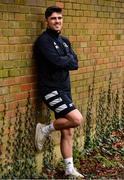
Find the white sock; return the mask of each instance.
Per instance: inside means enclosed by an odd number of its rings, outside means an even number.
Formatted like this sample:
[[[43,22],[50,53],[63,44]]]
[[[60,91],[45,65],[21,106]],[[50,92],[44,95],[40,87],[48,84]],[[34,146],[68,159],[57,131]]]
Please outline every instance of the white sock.
[[[74,168],[73,159],[73,157],[68,158],[64,159],[65,164],[66,168],[65,170],[66,174],[71,174]]]
[[[50,124],[42,128],[42,131],[46,134],[48,134],[55,130],[53,123]]]

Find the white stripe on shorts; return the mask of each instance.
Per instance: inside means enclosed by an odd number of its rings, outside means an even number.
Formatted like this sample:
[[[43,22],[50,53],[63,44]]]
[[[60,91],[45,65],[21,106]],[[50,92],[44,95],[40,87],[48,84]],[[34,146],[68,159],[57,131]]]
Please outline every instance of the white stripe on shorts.
[[[52,91],[52,92],[46,95],[45,94],[45,98],[46,100],[50,99],[50,98],[55,96],[59,94],[58,93],[57,91]]]
[[[58,113],[62,111],[68,107],[66,106],[68,105],[64,104],[60,106],[55,109],[56,112]]]
[[[62,101],[62,98],[60,97],[58,98],[57,98],[54,100],[50,102],[49,103],[50,106],[53,106]]]

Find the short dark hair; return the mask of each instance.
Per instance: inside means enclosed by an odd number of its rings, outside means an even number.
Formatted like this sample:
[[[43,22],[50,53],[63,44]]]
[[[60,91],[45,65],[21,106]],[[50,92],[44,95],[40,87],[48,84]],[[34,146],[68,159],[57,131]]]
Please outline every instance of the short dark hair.
[[[46,20],[49,16],[52,16],[50,15],[54,12],[61,13],[62,12],[62,8],[61,8],[57,6],[51,6],[47,8],[45,12],[45,16]]]

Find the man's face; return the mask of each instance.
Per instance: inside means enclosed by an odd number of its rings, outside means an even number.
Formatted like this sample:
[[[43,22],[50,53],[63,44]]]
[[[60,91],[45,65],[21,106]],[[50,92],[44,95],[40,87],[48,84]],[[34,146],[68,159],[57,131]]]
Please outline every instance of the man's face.
[[[63,22],[63,17],[61,13],[59,13],[53,12],[55,13],[51,13],[53,14],[47,18],[47,27],[58,32],[59,33],[60,33],[62,28]]]

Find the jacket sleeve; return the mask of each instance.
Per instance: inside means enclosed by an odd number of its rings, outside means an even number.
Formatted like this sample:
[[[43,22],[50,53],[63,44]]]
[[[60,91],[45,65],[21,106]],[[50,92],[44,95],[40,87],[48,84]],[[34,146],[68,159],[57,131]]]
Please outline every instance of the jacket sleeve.
[[[41,55],[42,54],[53,66],[54,64],[54,68],[64,69],[69,70],[74,70],[78,69],[78,65],[77,60],[76,62],[72,54],[68,53],[66,53],[68,54],[64,56],[60,56],[54,46],[53,42],[48,39],[49,38],[44,38],[43,40],[43,38],[39,40],[38,47]]]
[[[77,56],[73,50],[71,46],[71,45],[70,41],[66,38],[62,36],[62,41],[63,39],[64,43],[65,41],[68,46],[68,48],[65,48],[67,55],[71,55],[73,57],[74,61],[78,63],[78,59]]]

